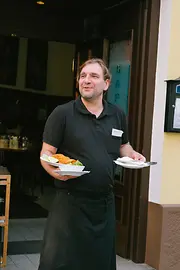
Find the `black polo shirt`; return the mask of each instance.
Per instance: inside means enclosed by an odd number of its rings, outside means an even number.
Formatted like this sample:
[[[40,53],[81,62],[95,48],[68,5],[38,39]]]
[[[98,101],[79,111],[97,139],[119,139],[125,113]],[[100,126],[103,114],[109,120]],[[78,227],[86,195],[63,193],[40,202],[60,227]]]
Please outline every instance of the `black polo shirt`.
[[[109,184],[113,185],[114,172],[115,168],[115,164],[113,160],[119,157],[120,145],[128,142],[126,119],[124,112],[116,106],[109,103],[103,100],[104,107],[103,111],[98,118],[87,110],[79,96],[79,98],[68,103],[56,107],[55,109],[48,118],[45,127],[43,137],[44,142],[58,148],[57,152],[79,160],[85,165],[85,170],[89,170],[90,173],[77,178],[66,181],[55,180],[56,187],[67,188],[71,187],[76,188],[81,188],[92,189],[105,188],[109,186]],[[112,129],[115,129],[123,131],[122,137],[112,136]]]

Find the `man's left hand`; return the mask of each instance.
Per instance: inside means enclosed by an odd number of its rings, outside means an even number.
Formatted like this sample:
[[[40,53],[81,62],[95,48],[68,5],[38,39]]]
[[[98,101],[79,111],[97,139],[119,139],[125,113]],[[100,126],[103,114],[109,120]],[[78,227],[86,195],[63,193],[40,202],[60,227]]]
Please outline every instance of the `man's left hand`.
[[[146,160],[146,158],[141,154],[135,151],[129,143],[126,144],[122,145],[121,144],[120,151],[120,156],[122,157],[127,156],[133,159],[138,161],[142,161],[145,162]]]
[[[140,161],[141,161],[145,162],[146,160],[146,158],[141,154],[135,151],[133,151],[130,157],[135,160]]]

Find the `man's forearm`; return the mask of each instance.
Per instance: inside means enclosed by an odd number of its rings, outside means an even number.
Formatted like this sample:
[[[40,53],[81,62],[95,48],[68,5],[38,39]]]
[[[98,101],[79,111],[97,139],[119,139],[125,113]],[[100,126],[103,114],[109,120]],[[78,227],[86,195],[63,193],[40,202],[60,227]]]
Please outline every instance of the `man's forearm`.
[[[71,179],[76,178],[76,176],[67,175],[63,176],[58,174],[59,173],[54,172],[55,170],[55,168],[54,167],[50,165],[46,162],[42,160],[41,159],[41,164],[43,168],[44,168],[46,172],[54,178],[58,180],[65,181]],[[42,156],[44,154],[51,156],[57,152],[57,148],[53,146],[46,143],[43,143],[42,149],[40,155]]]
[[[53,170],[52,166],[51,166],[47,163],[46,162],[41,160],[41,164],[43,168],[44,168],[47,173],[51,175],[52,173],[52,168]]]
[[[42,160],[40,160],[41,162],[42,167],[44,168],[46,172],[54,178],[57,174],[54,173],[55,168],[54,167],[50,165],[46,162]],[[39,155],[43,156],[41,155],[45,154],[49,156],[52,156],[55,152],[56,151],[46,150],[48,149],[42,149],[41,152],[41,154]]]

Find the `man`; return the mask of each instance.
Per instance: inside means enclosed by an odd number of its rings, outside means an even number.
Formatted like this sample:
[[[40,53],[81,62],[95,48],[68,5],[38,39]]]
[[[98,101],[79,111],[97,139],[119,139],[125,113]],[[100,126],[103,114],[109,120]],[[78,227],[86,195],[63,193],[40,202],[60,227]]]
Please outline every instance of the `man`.
[[[40,262],[39,270],[116,270],[115,239],[115,220],[113,186],[113,182],[115,167],[113,160],[120,156],[127,156],[139,160],[146,160],[142,155],[133,150],[128,140],[126,120],[125,114],[117,106],[107,103],[103,98],[103,93],[108,90],[111,78],[109,71],[101,59],[90,59],[81,66],[79,76],[79,88],[80,96],[76,100],[57,107],[48,118],[45,128],[43,138],[43,144],[41,154],[53,155],[57,152],[81,161],[85,167],[90,173],[77,178],[70,176],[61,176],[54,172],[54,168],[42,161],[42,165],[49,174],[56,179],[55,184],[57,188],[57,195],[53,204],[47,223],[44,236],[44,242]]]

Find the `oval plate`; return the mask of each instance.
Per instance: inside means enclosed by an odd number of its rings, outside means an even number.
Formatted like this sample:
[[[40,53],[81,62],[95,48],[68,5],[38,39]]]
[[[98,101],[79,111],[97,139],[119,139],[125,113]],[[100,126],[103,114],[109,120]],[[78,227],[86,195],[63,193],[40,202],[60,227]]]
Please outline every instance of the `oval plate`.
[[[59,170],[55,170],[53,171],[60,175],[64,176],[68,175],[66,176],[78,176],[76,177],[81,176],[82,176],[82,175],[90,173],[90,171],[69,171]]]
[[[42,157],[40,157],[40,159],[46,162],[50,165],[56,167],[60,167],[58,166],[63,164],[58,163],[54,163],[49,161],[46,159]]]
[[[147,167],[151,166],[150,165],[148,162],[146,163],[137,164],[136,162],[136,164],[130,163],[121,162],[116,160],[114,162],[118,165],[124,167],[124,168],[135,169],[141,169]]]

